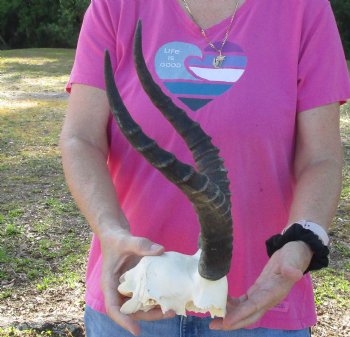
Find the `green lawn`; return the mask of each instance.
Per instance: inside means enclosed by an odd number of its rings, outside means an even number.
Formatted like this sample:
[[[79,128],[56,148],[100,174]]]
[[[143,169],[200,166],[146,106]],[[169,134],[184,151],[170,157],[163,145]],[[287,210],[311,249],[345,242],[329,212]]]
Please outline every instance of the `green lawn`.
[[[30,49],[26,50],[0,51],[0,169],[0,328],[0,336],[54,336],[55,332],[48,328],[40,333],[4,328],[15,321],[35,321],[76,320],[82,316],[85,266],[90,234],[88,227],[80,215],[68,192],[64,181],[58,145],[58,139],[67,103],[66,96],[63,89],[72,65],[74,51],[61,49]],[[350,155],[350,103],[342,106],[341,129],[345,153],[344,184],[340,206],[332,228],[331,265],[329,269],[313,273],[317,306],[320,322],[313,330],[316,337],[344,336],[350,332],[349,296],[350,286],[350,175],[349,167]],[[73,335],[68,331],[67,336]]]
[[[83,305],[84,282],[85,266],[90,234],[88,228],[78,211],[67,190],[64,179],[58,147],[58,139],[67,103],[67,99],[64,89],[71,68],[74,55],[74,50],[33,49],[25,50],[1,51],[0,72],[4,74],[0,78],[0,191],[0,327],[16,321],[43,319],[46,315],[50,321],[56,317],[51,312],[67,313],[67,320],[81,318]],[[16,336],[18,335],[0,330],[0,336]]]

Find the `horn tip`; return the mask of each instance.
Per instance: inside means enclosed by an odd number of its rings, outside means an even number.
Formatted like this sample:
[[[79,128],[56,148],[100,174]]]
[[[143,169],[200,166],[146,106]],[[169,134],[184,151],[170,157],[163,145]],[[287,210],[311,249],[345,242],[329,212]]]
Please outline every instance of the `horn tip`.
[[[140,19],[138,19],[135,32],[135,42],[142,39],[142,20]]]
[[[109,66],[110,68],[111,64],[111,61],[110,54],[108,49],[105,49],[104,52],[104,61],[105,69]]]

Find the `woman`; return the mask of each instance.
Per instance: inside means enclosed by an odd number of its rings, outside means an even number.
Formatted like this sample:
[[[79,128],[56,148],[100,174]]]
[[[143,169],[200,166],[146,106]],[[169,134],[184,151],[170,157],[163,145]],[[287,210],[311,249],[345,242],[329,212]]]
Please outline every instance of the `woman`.
[[[309,327],[316,323],[312,287],[309,274],[303,275],[319,252],[302,238],[287,239],[284,245],[273,245],[269,259],[264,242],[294,223],[311,228],[312,236],[326,247],[328,238],[326,233],[337,206],[341,185],[342,152],[339,134],[339,105],[350,96],[349,79],[338,33],[328,0],[283,1],[279,0],[167,0],[130,1],[122,0],[93,0],[85,16],[79,40],[75,63],[67,89],[71,92],[68,111],[61,137],[64,170],[71,191],[94,233],[87,271],[86,328],[88,336],[127,336],[140,334],[146,336],[309,336]],[[149,136],[183,161],[194,164],[190,154],[173,129],[153,106],[142,89],[134,69],[132,54],[132,44],[135,25],[140,18],[143,26],[143,53],[153,77],[166,93],[195,120],[199,122],[221,152],[231,182],[234,231],[234,246],[231,270],[228,276],[230,297],[225,318],[212,320],[194,315],[174,317],[172,312],[163,314],[157,309],[125,316],[119,311],[123,300],[117,294],[119,276],[141,256],[162,254],[164,250],[192,254],[197,250],[198,222],[190,204],[183,195],[148,164],[126,141],[110,116],[103,78],[103,54],[105,49],[110,50],[117,85],[128,110]]]

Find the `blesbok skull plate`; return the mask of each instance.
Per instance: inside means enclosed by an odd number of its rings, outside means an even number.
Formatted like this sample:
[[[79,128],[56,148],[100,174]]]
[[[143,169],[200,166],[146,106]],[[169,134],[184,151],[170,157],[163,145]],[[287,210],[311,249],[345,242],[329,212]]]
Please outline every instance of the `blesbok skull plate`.
[[[130,314],[141,310],[147,311],[159,305],[163,313],[172,310],[177,314],[186,316],[186,311],[204,313],[209,312],[211,316],[224,317],[226,311],[227,291],[227,280],[226,275],[217,281],[208,280],[200,276],[198,272],[198,267],[200,252],[199,250],[194,256],[172,252],[166,252],[160,256],[149,256],[143,257],[137,266],[125,273],[120,279],[121,283],[117,290],[122,294],[131,298],[122,305],[121,312],[125,314]]]

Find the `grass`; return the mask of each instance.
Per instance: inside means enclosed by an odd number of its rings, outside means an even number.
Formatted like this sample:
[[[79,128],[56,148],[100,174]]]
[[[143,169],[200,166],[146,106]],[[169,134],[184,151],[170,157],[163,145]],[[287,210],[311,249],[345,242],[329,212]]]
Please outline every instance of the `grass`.
[[[0,273],[0,327],[2,323],[2,317],[35,320],[43,313],[61,311],[68,315],[68,311],[73,309],[72,316],[82,315],[85,267],[89,241],[89,229],[80,215],[67,190],[64,180],[58,146],[58,139],[67,103],[63,90],[72,65],[74,51],[58,49],[29,49],[29,50],[0,51],[0,73],[4,74],[0,79],[0,183]],[[344,183],[340,204],[331,232],[332,243],[330,268],[313,273],[317,309],[320,315],[320,322],[313,332],[315,337],[341,336],[342,332],[334,330],[340,323],[336,324],[346,313],[349,307],[350,271],[350,103],[342,106],[341,131],[345,154]],[[30,329],[0,328],[0,337],[16,336],[21,337],[56,336],[52,329],[42,329],[38,332]]]
[[[17,336],[26,337],[39,337],[37,336],[44,337],[52,337],[53,335],[51,330],[44,331],[40,332],[40,334],[33,330],[23,330],[21,331],[17,329],[13,328],[1,329],[0,327],[0,337],[13,337]]]
[[[350,291],[350,287],[349,280],[345,276],[345,274],[334,269],[330,268],[329,269],[325,269],[319,272],[318,276],[321,281],[317,287],[315,287],[315,299],[318,306],[324,305],[330,301],[336,302],[336,304],[345,308],[350,308],[350,300],[347,295]]]
[[[25,49],[21,50],[17,50],[1,51],[0,67],[7,70],[3,75],[2,81],[7,82],[10,86],[8,90],[12,89],[27,93],[46,92],[56,93],[62,91],[67,80],[70,72],[74,55],[74,50],[56,49]],[[30,102],[30,100],[24,100],[18,103],[19,106],[27,104],[37,104],[37,102]]]
[[[83,301],[85,267],[90,235],[88,228],[78,211],[68,191],[64,180],[58,146],[58,139],[67,103],[64,87],[72,65],[74,51],[58,49],[30,49],[26,50],[0,51],[0,73],[4,74],[0,79],[0,166],[0,254],[0,327],[3,317],[23,318],[23,310],[15,308],[22,298],[26,299],[27,315],[33,317],[55,306],[54,300],[59,292],[63,294],[61,312],[74,301],[79,304]],[[48,331],[37,335],[34,331],[19,332],[15,329],[2,329],[0,336],[51,336]],[[81,317],[81,306],[75,305],[76,309]],[[8,310],[2,311],[5,306]]]

